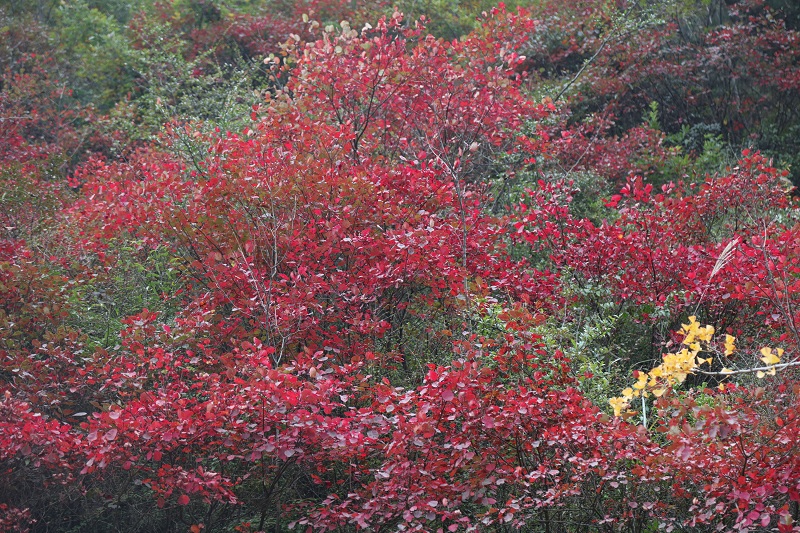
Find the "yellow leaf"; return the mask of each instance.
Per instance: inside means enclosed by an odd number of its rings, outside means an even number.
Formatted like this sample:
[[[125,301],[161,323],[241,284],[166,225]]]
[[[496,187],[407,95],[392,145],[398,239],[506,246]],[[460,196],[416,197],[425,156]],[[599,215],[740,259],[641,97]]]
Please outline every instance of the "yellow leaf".
[[[689,324],[682,324],[682,328],[681,331],[685,336],[683,340],[683,344],[690,344],[694,342],[694,338],[698,329],[698,324],[695,316],[689,316]]]
[[[764,378],[765,374],[763,371],[758,371],[756,374],[758,378]]]
[[[723,374],[728,374],[733,373],[733,370],[732,370],[728,368],[723,368],[720,372]]]
[[[735,337],[730,335],[726,335],[724,348],[724,352],[725,356],[729,356],[733,354],[736,350],[735,341]]]
[[[771,348],[765,347],[760,350],[760,353],[764,356],[760,358],[765,364],[769,365],[773,365],[779,363],[780,361],[779,355],[773,354]]]
[[[634,391],[630,387],[625,389],[622,392],[622,397],[626,399],[630,399],[634,397]]]
[[[666,391],[666,388],[661,388],[657,389],[653,389],[652,392],[654,396],[658,398],[662,396]]]
[[[609,398],[609,404],[613,407],[615,416],[620,416],[622,410],[628,406],[627,400],[620,398]]]

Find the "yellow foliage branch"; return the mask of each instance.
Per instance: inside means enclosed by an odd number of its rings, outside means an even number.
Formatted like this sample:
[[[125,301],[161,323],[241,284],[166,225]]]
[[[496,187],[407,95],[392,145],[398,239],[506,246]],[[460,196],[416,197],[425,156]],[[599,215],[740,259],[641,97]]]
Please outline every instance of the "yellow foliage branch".
[[[648,372],[636,371],[635,376],[637,380],[632,386],[624,389],[619,397],[612,398],[608,401],[613,408],[615,416],[619,416],[624,412],[628,412],[631,401],[636,398],[646,398],[651,394],[655,397],[660,397],[671,387],[683,383],[689,374],[699,374],[725,376],[737,374],[755,373],[759,379],[769,375],[775,375],[778,369],[800,365],[800,361],[780,362],[785,350],[778,348],[774,350],[768,347],[760,349],[761,360],[766,366],[734,370],[725,368],[717,372],[700,369],[701,364],[711,365],[713,357],[702,358],[698,356],[704,349],[709,352],[714,351],[711,345],[715,330],[711,325],[704,326],[698,323],[695,316],[689,316],[689,324],[683,324],[680,332],[684,337],[681,343],[682,349],[678,352],[664,354],[662,363]],[[735,338],[726,334],[724,344],[724,356],[729,357],[736,351]]]

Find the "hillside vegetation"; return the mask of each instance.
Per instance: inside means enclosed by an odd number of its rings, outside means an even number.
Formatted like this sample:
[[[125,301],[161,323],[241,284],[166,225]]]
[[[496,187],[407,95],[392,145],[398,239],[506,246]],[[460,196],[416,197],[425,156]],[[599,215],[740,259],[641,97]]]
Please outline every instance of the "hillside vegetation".
[[[396,3],[334,0],[3,0],[0,14],[0,532],[528,531],[533,532],[800,532],[800,214],[794,186],[800,180],[800,10],[792,0],[533,0],[494,5],[484,0],[401,0]]]

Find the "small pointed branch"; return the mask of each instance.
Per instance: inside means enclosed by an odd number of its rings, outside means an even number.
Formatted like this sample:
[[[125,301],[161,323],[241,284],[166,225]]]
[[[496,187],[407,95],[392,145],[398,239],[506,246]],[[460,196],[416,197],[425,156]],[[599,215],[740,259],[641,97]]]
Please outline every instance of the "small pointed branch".
[[[606,37],[591,58],[588,59],[574,76],[574,77],[567,82],[553,100],[553,103],[557,103],[567,90],[576,82],[586,69],[597,57],[600,54],[615,32],[611,31]]]
[[[617,33],[618,29],[615,25],[609,32],[603,40],[598,48],[592,56],[587,60],[584,63],[577,73],[565,84],[557,95],[552,101],[556,104],[564,94],[580,77],[589,65],[591,65],[610,41]],[[627,18],[636,3],[633,3],[626,11],[623,15],[623,19]]]

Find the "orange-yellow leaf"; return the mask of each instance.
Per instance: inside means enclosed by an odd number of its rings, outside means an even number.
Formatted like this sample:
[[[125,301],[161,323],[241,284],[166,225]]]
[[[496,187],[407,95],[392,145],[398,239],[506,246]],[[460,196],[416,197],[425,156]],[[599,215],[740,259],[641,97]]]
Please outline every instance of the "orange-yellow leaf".
[[[730,335],[726,335],[725,339],[724,352],[725,356],[729,356],[733,354],[736,350],[735,341],[735,337]]]
[[[759,358],[767,365],[772,365],[776,364],[780,362],[780,354],[776,354],[772,352],[771,348],[766,347],[759,350],[763,357]]]

